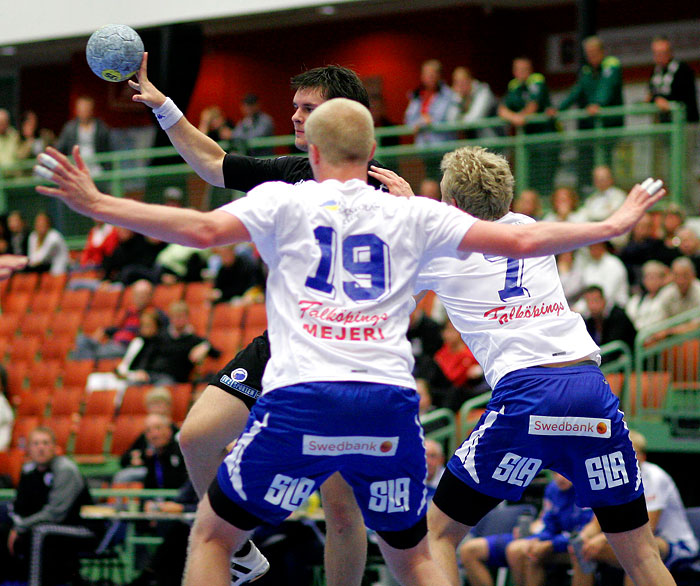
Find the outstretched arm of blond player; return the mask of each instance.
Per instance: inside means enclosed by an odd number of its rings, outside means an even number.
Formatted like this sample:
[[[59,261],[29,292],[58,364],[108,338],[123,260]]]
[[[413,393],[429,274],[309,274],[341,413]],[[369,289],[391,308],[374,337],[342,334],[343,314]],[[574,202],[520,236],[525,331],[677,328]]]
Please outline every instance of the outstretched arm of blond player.
[[[179,121],[165,131],[177,151],[201,178],[211,184],[220,187],[224,187],[223,162],[226,153],[217,143],[189,122],[183,115]],[[148,52],[144,54],[141,66],[136,76],[137,80],[129,80],[129,84],[137,93],[131,97],[133,101],[143,103],[153,109],[158,108],[166,102],[166,96],[154,86],[147,77],[147,64]]]
[[[73,210],[83,215],[112,224],[119,225],[160,240],[198,248],[203,248],[250,240],[250,234],[241,221],[226,212],[216,210],[207,212],[139,202],[134,200],[114,197],[100,192],[93,181],[76,145],[72,150],[76,165],[55,149],[48,147],[46,153],[58,162],[52,169],[42,165],[41,176],[55,183],[58,187],[37,186],[36,189],[40,194],[60,199]]]
[[[641,185],[635,185],[620,208],[604,221],[588,223],[546,222],[512,226],[483,221],[478,221],[468,230],[459,247],[463,252],[478,252],[501,255],[513,258],[524,258],[556,254],[598,242],[605,241],[628,232],[641,218],[641,216],[667,193],[664,188],[651,195]]]

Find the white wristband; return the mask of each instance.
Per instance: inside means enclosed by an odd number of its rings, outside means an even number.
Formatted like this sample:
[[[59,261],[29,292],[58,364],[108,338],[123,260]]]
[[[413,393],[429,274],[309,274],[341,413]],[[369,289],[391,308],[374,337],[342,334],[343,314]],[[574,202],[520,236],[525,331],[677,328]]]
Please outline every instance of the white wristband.
[[[158,122],[163,130],[166,130],[178,122],[183,117],[183,113],[181,112],[170,98],[166,98],[165,102],[159,107],[153,109],[153,113],[154,113]]]

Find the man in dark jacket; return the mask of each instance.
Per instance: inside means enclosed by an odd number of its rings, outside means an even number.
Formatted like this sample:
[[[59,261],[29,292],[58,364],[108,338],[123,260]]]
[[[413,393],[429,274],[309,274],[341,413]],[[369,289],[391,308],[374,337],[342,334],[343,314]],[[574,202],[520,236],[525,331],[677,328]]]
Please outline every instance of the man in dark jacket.
[[[634,350],[634,340],[636,336],[636,329],[623,309],[615,304],[608,304],[601,287],[592,284],[583,293],[590,315],[585,321],[589,333],[595,342],[600,346],[613,341],[621,341],[627,344],[630,350]],[[618,356],[614,355],[603,356],[603,362],[609,361]]]

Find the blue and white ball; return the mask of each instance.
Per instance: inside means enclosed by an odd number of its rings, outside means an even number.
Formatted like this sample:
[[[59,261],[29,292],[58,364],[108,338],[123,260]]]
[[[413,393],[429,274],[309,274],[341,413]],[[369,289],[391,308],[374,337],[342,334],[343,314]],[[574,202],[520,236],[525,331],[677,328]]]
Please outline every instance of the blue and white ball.
[[[107,81],[114,82],[124,81],[136,73],[140,67],[144,51],[144,45],[136,31],[126,25],[110,24],[102,27],[92,34],[87,43],[86,54],[88,64],[93,72],[99,77]]]

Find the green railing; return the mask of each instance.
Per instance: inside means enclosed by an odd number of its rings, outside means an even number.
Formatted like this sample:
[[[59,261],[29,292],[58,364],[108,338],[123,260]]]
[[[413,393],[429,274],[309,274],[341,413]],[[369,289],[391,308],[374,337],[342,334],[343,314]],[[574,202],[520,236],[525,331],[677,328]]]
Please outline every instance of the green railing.
[[[670,189],[670,199],[684,206],[686,166],[686,129],[684,108],[673,104],[670,122],[655,122],[656,106],[641,104],[603,109],[593,120],[593,128],[580,130],[575,128],[578,122],[591,120],[585,111],[573,110],[559,113],[555,119],[557,131],[528,134],[521,129],[509,136],[510,128],[501,118],[489,118],[470,124],[459,123],[435,125],[435,129],[455,139],[431,145],[413,145],[413,129],[408,126],[378,128],[376,132],[380,144],[393,137],[402,143],[395,146],[380,146],[376,158],[402,174],[416,190],[423,178],[439,178],[439,163],[443,154],[463,145],[480,145],[509,156],[513,167],[518,191],[528,187],[537,189],[546,197],[556,183],[573,183],[585,189],[593,165],[606,162],[612,165],[618,184],[625,188],[652,175],[664,178]],[[100,188],[117,196],[127,195],[148,201],[160,202],[164,188],[171,185],[182,186],[187,193],[190,206],[208,210],[231,200],[232,192],[211,187],[198,178],[170,146],[149,149],[135,149],[102,154],[91,159],[106,169],[94,176]],[[18,208],[29,219],[40,209],[49,209],[58,227],[74,246],[79,246],[91,225],[90,221],[67,209],[59,203],[36,194],[34,188],[39,182],[30,175],[34,161],[26,161],[0,174],[0,213]],[[279,155],[291,152],[294,141],[293,135],[254,139],[245,144],[222,144],[226,150],[242,150],[259,147],[274,147]],[[626,126],[604,127],[605,121],[623,115],[627,121]],[[527,119],[534,123],[553,120],[543,114]]]
[[[438,442],[444,446],[446,456],[450,456],[454,451],[455,447],[456,433],[455,417],[451,410],[444,408],[440,408],[422,415],[420,418],[421,423],[425,430],[425,436]]]

